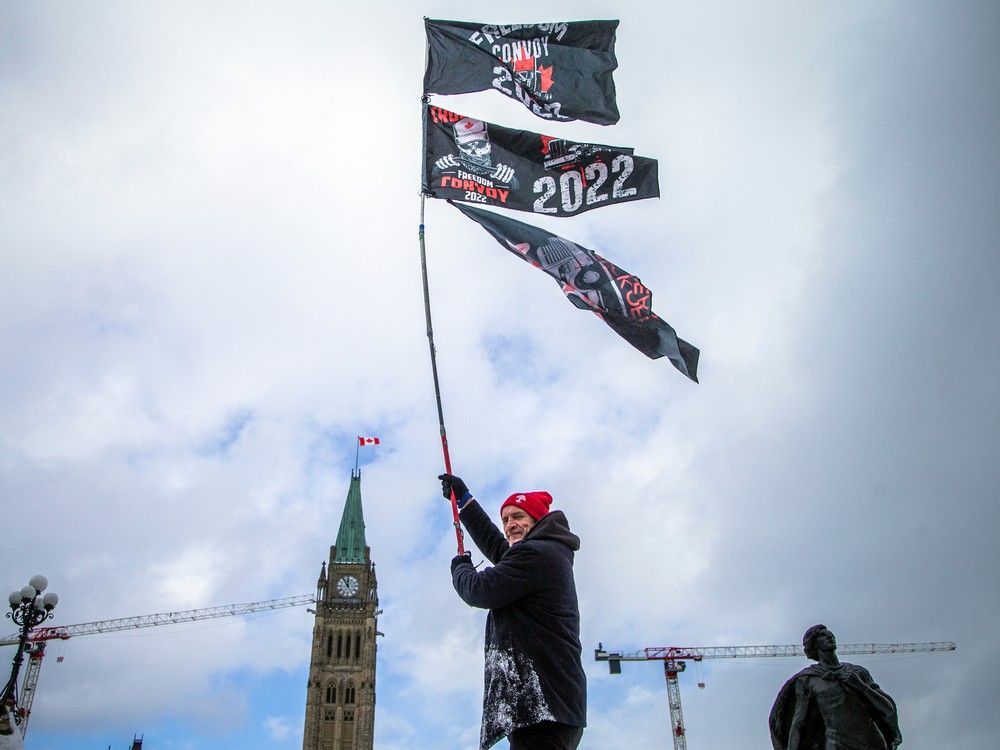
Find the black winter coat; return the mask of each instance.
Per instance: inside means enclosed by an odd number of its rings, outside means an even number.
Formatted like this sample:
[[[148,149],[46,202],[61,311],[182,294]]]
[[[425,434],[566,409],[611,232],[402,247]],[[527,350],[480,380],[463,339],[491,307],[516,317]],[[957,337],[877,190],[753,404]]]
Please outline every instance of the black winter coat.
[[[471,501],[461,510],[460,518],[481,551],[494,565],[477,572],[467,557],[456,558],[452,566],[453,584],[460,597],[471,606],[489,609],[485,638],[485,686],[480,748],[486,750],[516,729],[548,720],[579,727],[586,726],[586,678],[582,667],[579,634],[579,609],[572,566],[575,552],[580,546],[579,538],[571,532],[563,512],[553,511],[537,522],[521,541],[512,546],[476,501]]]

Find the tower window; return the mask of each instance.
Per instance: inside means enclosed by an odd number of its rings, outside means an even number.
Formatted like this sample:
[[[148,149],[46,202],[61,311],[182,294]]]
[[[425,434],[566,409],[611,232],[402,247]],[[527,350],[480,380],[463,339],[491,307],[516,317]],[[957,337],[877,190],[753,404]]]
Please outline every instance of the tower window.
[[[355,688],[353,684],[349,683],[345,690],[344,695],[344,704],[351,704],[355,703]]]
[[[336,713],[336,709],[332,708],[329,708],[324,710],[324,721],[334,721]]]
[[[326,703],[332,704],[336,703],[336,686],[332,683],[326,687]]]
[[[332,656],[333,638],[332,633],[328,633],[326,654],[328,658]]]
[[[361,653],[360,642],[360,633],[356,631],[355,636],[355,657],[356,659],[360,658]]]
[[[337,658],[342,658],[343,642],[343,633],[338,631],[337,642],[337,647],[336,654]]]
[[[353,711],[345,711],[343,717],[343,722],[341,730],[341,737],[340,750],[355,750],[354,723],[354,716]]]

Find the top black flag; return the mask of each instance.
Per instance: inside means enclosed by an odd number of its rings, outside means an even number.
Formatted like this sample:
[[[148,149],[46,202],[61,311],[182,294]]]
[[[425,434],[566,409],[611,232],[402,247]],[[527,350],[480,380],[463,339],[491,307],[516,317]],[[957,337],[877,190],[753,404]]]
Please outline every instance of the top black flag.
[[[615,124],[619,119],[613,77],[617,64],[614,48],[618,20],[587,21],[508,25],[492,25],[468,22],[425,19],[428,53],[424,82],[424,94],[460,94],[492,89],[519,100],[535,114],[545,119],[565,121],[579,119],[603,125]]]
[[[625,271],[593,251],[542,229],[487,211],[452,203],[464,214],[478,223],[508,251],[544,271],[555,279],[570,302],[580,309],[592,311],[625,340],[651,358],[666,356],[679,371],[696,382],[699,350],[677,336],[673,328],[652,311],[652,293],[638,277]]]

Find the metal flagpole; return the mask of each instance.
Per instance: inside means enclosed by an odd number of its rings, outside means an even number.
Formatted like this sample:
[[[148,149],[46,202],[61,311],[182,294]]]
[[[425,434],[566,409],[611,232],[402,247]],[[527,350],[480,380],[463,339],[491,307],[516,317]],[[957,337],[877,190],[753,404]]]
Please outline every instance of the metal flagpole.
[[[444,420],[438,375],[429,297],[429,289],[425,245],[425,232],[424,219],[425,195],[421,194],[419,238],[426,326],[439,425],[445,470],[450,475],[452,471]],[[451,498],[451,508],[459,555],[465,553],[463,534],[460,523],[456,496],[452,489]]]

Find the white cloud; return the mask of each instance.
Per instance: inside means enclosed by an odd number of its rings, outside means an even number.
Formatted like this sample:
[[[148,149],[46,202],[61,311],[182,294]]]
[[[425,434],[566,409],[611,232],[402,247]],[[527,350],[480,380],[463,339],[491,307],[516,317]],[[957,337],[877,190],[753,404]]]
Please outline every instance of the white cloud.
[[[292,730],[291,722],[284,717],[267,716],[262,723],[270,738],[278,742],[283,742],[291,736]]]

